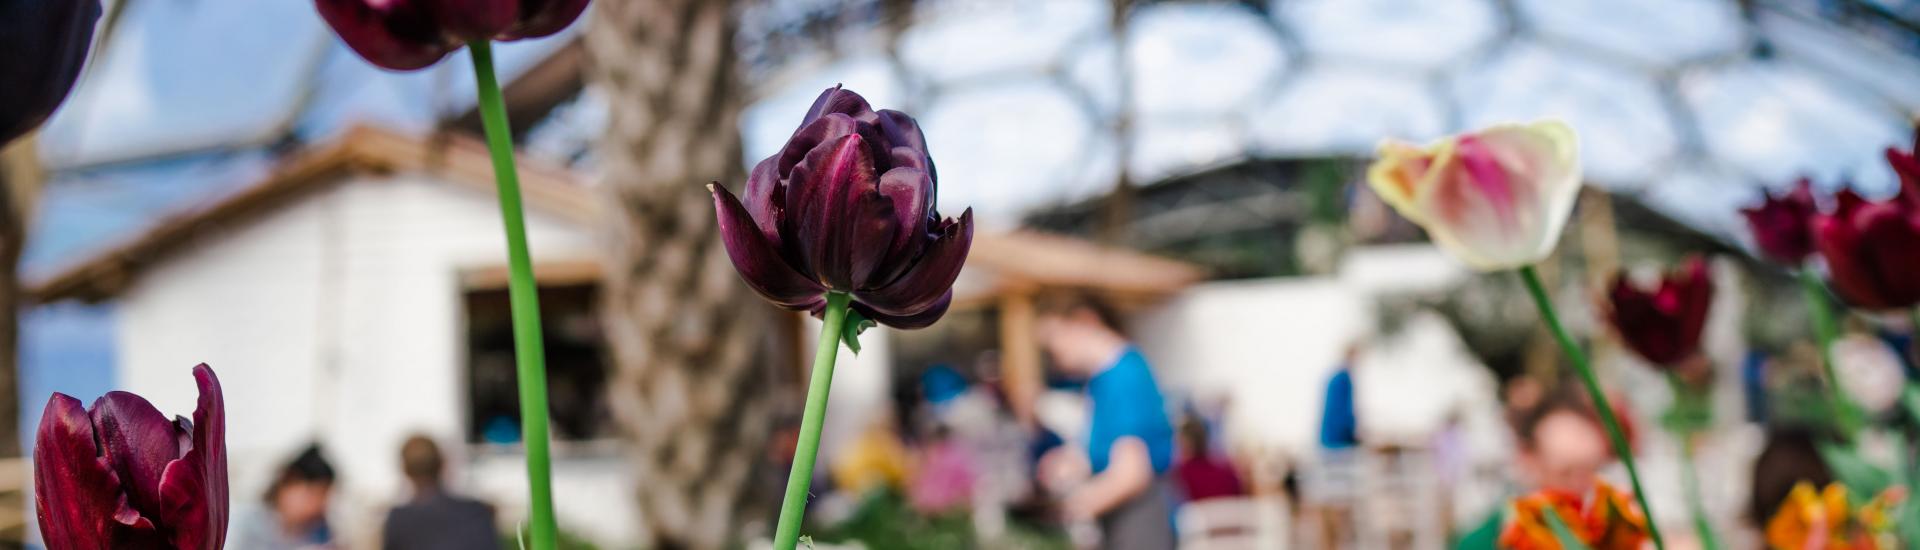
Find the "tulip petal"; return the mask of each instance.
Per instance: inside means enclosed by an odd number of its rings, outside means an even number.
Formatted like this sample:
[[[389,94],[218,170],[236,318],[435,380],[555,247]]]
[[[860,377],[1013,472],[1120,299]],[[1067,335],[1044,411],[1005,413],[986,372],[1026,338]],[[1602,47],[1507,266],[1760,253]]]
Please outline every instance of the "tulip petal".
[[[1784,196],[1765,192],[1761,204],[1741,210],[1749,226],[1755,247],[1769,260],[1788,266],[1801,266],[1813,251],[1812,220],[1819,213],[1812,194],[1810,180],[1802,177]]]
[[[229,496],[223,392],[216,376],[209,366],[202,364],[193,369],[199,394],[193,422],[182,418],[175,420],[180,430],[191,434],[192,447],[179,459],[168,464],[163,474],[160,486],[162,509],[159,515],[172,530],[174,548],[188,550],[220,550],[224,545],[229,518]]]
[[[432,13],[421,1],[395,0],[377,8],[362,0],[315,0],[317,11],[342,40],[353,50],[374,65],[397,71],[417,70],[432,65],[462,45],[441,33]]]
[[[1368,181],[1377,196],[1414,223],[1424,225],[1424,213],[1414,203],[1421,182],[1425,181],[1435,159],[1445,151],[1451,151],[1452,141],[1443,141],[1426,150],[1401,142],[1389,140],[1381,144],[1378,154],[1379,159],[1368,168]]]
[[[793,182],[800,192],[790,194],[788,213],[797,230],[799,248],[806,263],[806,270],[830,290],[854,290],[853,253],[861,226],[855,220],[861,204],[869,197],[877,197],[877,175],[873,171],[872,153],[865,139],[857,133],[844,136],[827,146],[815,148],[802,163],[807,180]],[[803,172],[797,166],[796,177]]]
[[[144,398],[128,392],[114,391],[105,394],[95,402],[92,414],[101,451],[114,467],[133,506],[144,514],[154,516],[161,509],[160,488],[163,473],[168,464],[181,456],[177,426]]]
[[[1920,211],[1910,213],[1902,210],[1901,205],[1889,201],[1872,205],[1861,210],[1856,226],[1862,238],[1865,275],[1873,280],[1885,302],[1880,307],[1891,309],[1904,309],[1920,304]]]
[[[809,305],[826,291],[824,287],[797,272],[765,240],[746,210],[734,196],[721,186],[710,186],[714,196],[720,234],[730,259],[747,285],[765,298],[783,307],[797,309]]]
[[[98,0],[59,0],[55,1],[0,2],[0,48],[6,59],[0,68],[0,116],[0,147],[40,126],[69,94],[83,67],[102,8]]]
[[[912,260],[918,258],[927,241],[935,237],[928,234],[932,213],[934,185],[930,175],[917,169],[901,167],[893,169],[882,175],[879,184],[879,192],[889,201],[894,219],[891,225],[890,242],[880,243],[884,251],[884,269],[859,280],[857,288],[874,288],[891,282],[912,265]]]
[[[934,303],[917,313],[901,316],[890,315],[876,310],[859,302],[854,302],[852,307],[868,318],[888,327],[905,330],[910,330],[928,327],[941,318],[950,307],[952,299],[952,291],[949,289],[937,299]]]
[[[36,434],[34,460],[36,514],[43,538],[51,548],[104,549],[116,547],[116,535],[126,526],[143,525],[151,530],[151,525],[128,505],[115,472],[96,445],[92,420],[79,400],[57,392],[49,399]]]
[[[1841,193],[1840,201],[1841,207],[1832,215],[1823,215],[1815,220],[1816,243],[1827,268],[1827,275],[1831,289],[1850,304],[1860,307],[1878,309],[1891,301],[1879,294],[1878,286],[1865,266],[1859,250],[1863,244],[1861,234],[1848,220],[1850,213],[1845,197],[1853,192],[1849,190]]]
[[[773,249],[782,250],[784,246],[779,232],[781,219],[784,214],[784,194],[785,190],[778,172],[778,155],[760,161],[750,172],[744,193],[741,197],[745,208],[764,237]]]
[[[1542,122],[1529,125],[1500,125],[1472,134],[1470,145],[1443,152],[1428,171],[1426,181],[1418,184],[1415,206],[1422,214],[1423,224],[1437,244],[1476,269],[1487,271],[1510,269],[1537,262],[1551,253],[1570,214],[1580,188],[1576,140],[1571,130],[1559,122]],[[1489,169],[1505,176],[1497,182],[1484,179]]]
[[[973,232],[973,220],[970,208],[957,221],[949,220],[941,225],[939,238],[929,244],[919,258],[897,279],[878,289],[856,291],[853,298],[878,313],[895,317],[912,316],[924,312],[950,290],[962,269],[969,251]]]
[[[802,129],[820,118],[832,114],[841,114],[856,120],[863,120],[871,122],[874,115],[868,102],[858,94],[837,85],[823,91],[816,99],[803,119],[801,125]]]
[[[499,36],[498,39],[507,41],[548,36],[563,30],[579,18],[588,6],[589,0],[520,0],[520,12],[519,23],[512,30]]]
[[[464,42],[480,40],[489,40],[513,27],[520,14],[521,7],[518,0],[429,0],[435,21],[443,33]]]
[[[860,122],[842,113],[830,113],[826,115],[812,120],[795,133],[788,141],[779,154],[775,155],[779,160],[775,167],[778,173],[787,174],[786,181],[787,187],[804,179],[793,173],[812,152],[847,135],[859,133]],[[793,194],[790,189],[787,195],[790,201]],[[790,212],[794,207],[790,202],[787,207]]]
[[[931,179],[937,181],[937,173],[923,133],[915,120],[905,113],[893,110],[879,110],[877,123],[887,146],[891,148],[894,168],[904,166],[917,168],[926,171]],[[913,154],[901,150],[903,147]]]

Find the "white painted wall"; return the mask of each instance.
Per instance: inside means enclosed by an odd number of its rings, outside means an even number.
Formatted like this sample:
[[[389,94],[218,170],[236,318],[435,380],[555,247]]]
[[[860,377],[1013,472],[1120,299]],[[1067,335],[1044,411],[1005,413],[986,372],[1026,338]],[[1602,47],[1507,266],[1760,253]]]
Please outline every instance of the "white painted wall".
[[[1134,320],[1133,332],[1171,395],[1185,395],[1203,403],[1227,399],[1225,434],[1242,452],[1306,458],[1316,446],[1325,386],[1350,344],[1365,344],[1356,376],[1356,406],[1361,429],[1370,437],[1420,442],[1445,418],[1441,411],[1476,402],[1492,404],[1495,390],[1491,376],[1464,348],[1448,325],[1435,318],[1419,317],[1390,342],[1374,339],[1376,298],[1383,294],[1439,291],[1466,278],[1464,269],[1429,245],[1368,247],[1349,251],[1336,275],[1215,282],[1198,285]],[[1482,417],[1487,410],[1462,410],[1463,416]]]
[[[195,395],[188,368],[202,361],[214,366],[226,386],[233,496],[238,508],[255,502],[276,467],[308,441],[320,439],[341,475],[337,528],[358,542],[376,529],[386,506],[403,494],[397,456],[399,442],[420,430],[446,442],[463,441],[465,411],[461,270],[503,265],[504,241],[495,200],[465,188],[405,174],[357,178],[206,238],[145,271],[120,298],[117,339],[123,388],[148,396],[165,412],[191,411]],[[631,499],[617,490],[574,496],[564,488],[609,484],[630,488],[627,480],[599,479],[618,469],[560,469],[558,475],[590,478],[558,480],[571,510],[598,511],[598,518],[563,518],[590,534],[617,537],[633,516]],[[529,237],[536,260],[587,260],[598,252],[591,230],[535,210],[529,213]],[[522,476],[520,469],[481,466],[465,472],[474,487],[502,486],[481,476]],[[496,502],[506,511],[525,509],[519,502]],[[495,491],[497,498],[525,498],[514,491]]]

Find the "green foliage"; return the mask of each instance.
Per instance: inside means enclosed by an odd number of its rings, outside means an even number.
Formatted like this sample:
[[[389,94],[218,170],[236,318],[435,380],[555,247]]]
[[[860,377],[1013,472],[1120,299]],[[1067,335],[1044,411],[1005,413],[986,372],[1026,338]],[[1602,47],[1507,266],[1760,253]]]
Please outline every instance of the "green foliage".
[[[557,530],[556,550],[599,550],[597,546],[576,534],[562,528]],[[502,533],[499,539],[501,550],[521,550],[529,546],[524,545],[517,538],[517,533]]]
[[[1706,388],[1698,388],[1676,381],[1671,384],[1674,392],[1674,400],[1667,410],[1661,415],[1660,422],[1663,428],[1670,433],[1684,437],[1689,434],[1705,431],[1711,427],[1713,420],[1711,396]]]
[[[897,493],[876,493],[862,504],[852,517],[839,524],[817,531],[814,539],[823,544],[839,544],[858,542],[869,548],[895,550],[937,550],[991,547],[999,548],[1045,550],[1070,548],[1068,541],[1057,534],[1019,525],[1010,525],[1007,537],[988,546],[975,538],[971,522],[965,513],[950,513],[930,517],[919,514]]]
[[[1860,454],[1857,448],[1851,446],[1834,444],[1820,444],[1817,450],[1837,480],[1847,487],[1853,498],[1870,498],[1896,483],[1896,473],[1873,464]]]
[[[1551,530],[1563,550],[1591,550],[1588,546],[1576,536],[1564,522],[1558,513],[1550,510],[1545,513],[1541,514],[1546,524]]]
[[[849,308],[847,314],[847,318],[842,327],[841,340],[847,348],[857,355],[862,351],[859,337],[865,330],[877,326],[876,322],[867,318],[856,310]]]

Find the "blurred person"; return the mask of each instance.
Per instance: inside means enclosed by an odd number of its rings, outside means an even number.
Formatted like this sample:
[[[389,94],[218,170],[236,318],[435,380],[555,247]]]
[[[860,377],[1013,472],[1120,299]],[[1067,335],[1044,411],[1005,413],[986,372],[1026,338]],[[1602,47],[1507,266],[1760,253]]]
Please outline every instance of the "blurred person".
[[[1553,491],[1584,496],[1593,486],[1601,471],[1615,460],[1607,435],[1592,404],[1569,385],[1534,395],[1531,405],[1514,410],[1510,419],[1517,442],[1516,473],[1523,486],[1519,493],[1528,494],[1540,491]],[[1492,549],[1505,522],[1507,509],[1504,505],[1491,513],[1486,521],[1462,537],[1457,547],[1463,550]]]
[[[916,510],[926,515],[938,515],[964,509],[971,504],[978,473],[973,457],[946,425],[938,425],[922,447],[920,461],[909,490],[909,501]]]
[[[1353,373],[1356,368],[1360,347],[1356,344],[1350,344],[1344,353],[1342,360],[1325,386],[1319,438],[1323,450],[1342,450],[1354,448],[1360,443],[1355,405]]]
[[[234,526],[230,548],[252,550],[314,550],[335,548],[334,535],[326,517],[336,476],[334,469],[322,454],[319,445],[309,446],[282,468],[263,496],[263,507],[252,511]]]
[[[445,465],[439,446],[426,435],[413,435],[402,444],[400,455],[401,470],[411,485],[412,495],[407,502],[388,511],[382,534],[382,549],[387,550],[476,550],[498,547],[494,508],[486,503],[452,494],[446,488],[443,480]]]
[[[1192,502],[1210,499],[1245,496],[1246,492],[1236,468],[1228,458],[1214,450],[1207,425],[1201,418],[1190,418],[1181,425],[1178,453],[1179,459],[1173,470],[1184,502]]]
[[[1038,339],[1060,374],[1085,381],[1090,423],[1084,448],[1061,447],[1043,457],[1041,471],[1047,486],[1067,493],[1061,507],[1069,521],[1097,521],[1103,549],[1162,549],[1174,547],[1170,490],[1164,476],[1172,466],[1174,439],[1163,395],[1146,358],[1122,335],[1117,314],[1090,296],[1068,296],[1043,303],[1037,325]]]
[[[1823,488],[1833,481],[1833,476],[1817,449],[1818,438],[1813,430],[1800,427],[1778,427],[1768,431],[1765,442],[1753,465],[1752,480],[1746,519],[1749,527],[1758,532],[1780,507],[1797,484],[1806,482]]]
[[[1334,372],[1328,379],[1323,392],[1323,406],[1319,431],[1321,462],[1313,477],[1312,507],[1320,532],[1320,541],[1328,548],[1338,547],[1354,534],[1352,530],[1353,501],[1356,496],[1356,458],[1353,453],[1360,443],[1353,376],[1358,364],[1360,345],[1355,342],[1348,344]]]

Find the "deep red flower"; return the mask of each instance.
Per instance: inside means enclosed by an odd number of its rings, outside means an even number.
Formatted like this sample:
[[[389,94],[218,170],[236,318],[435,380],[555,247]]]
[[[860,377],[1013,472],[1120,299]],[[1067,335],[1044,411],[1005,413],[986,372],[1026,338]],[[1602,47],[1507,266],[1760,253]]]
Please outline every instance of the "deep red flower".
[[[1609,294],[1610,302],[1609,321],[1628,347],[1655,365],[1671,368],[1699,352],[1701,335],[1707,319],[1714,291],[1710,265],[1701,257],[1688,258],[1680,269],[1665,276],[1656,289],[1637,288],[1624,274],[1616,275]]]
[[[935,208],[936,171],[917,123],[909,115],[891,110],[874,111],[861,96],[837,86],[822,92],[783,149],[756,165],[748,177],[742,201],[720,185],[711,186],[723,241],[738,272],[751,288],[780,307],[821,313],[828,291],[850,293],[853,309],[870,319],[895,328],[922,328],[943,316],[953,298],[951,289],[968,255],[973,227],[970,208],[957,219],[942,218]]]
[[[1812,228],[1813,218],[1818,212],[1808,179],[1803,177],[1789,190],[1782,194],[1765,193],[1761,204],[1741,210],[1752,233],[1755,244],[1764,257],[1773,262],[1794,267],[1800,267],[1814,251]]]
[[[394,70],[414,70],[430,66],[469,42],[483,40],[513,40],[546,36],[559,32],[579,17],[590,0],[314,0],[319,13],[349,47],[375,65]]]
[[[1817,249],[1826,261],[1830,286],[1842,298],[1856,307],[1872,310],[1898,310],[1920,305],[1920,163],[1914,152],[1888,148],[1886,158],[1900,178],[1900,191],[1895,197],[1881,202],[1870,202],[1850,190],[1844,190],[1836,198],[1836,210],[1815,217],[1814,227]]]
[[[42,536],[49,548],[65,550],[220,550],[224,544],[229,517],[228,480],[223,396],[214,372],[203,363],[192,370],[200,393],[193,419],[178,417],[170,420],[145,399],[128,392],[108,392],[87,409],[74,397],[55,393],[48,402],[37,432],[34,454],[36,511]]]
[[[0,0],[0,145],[4,145],[40,125],[67,96],[75,82],[87,57],[96,23],[101,14],[99,0]]]

